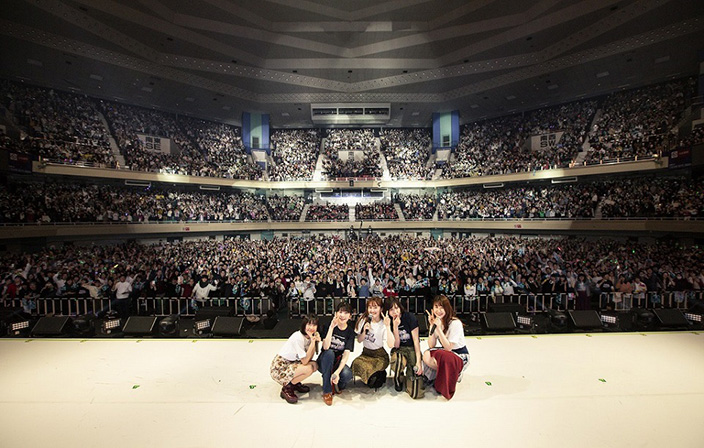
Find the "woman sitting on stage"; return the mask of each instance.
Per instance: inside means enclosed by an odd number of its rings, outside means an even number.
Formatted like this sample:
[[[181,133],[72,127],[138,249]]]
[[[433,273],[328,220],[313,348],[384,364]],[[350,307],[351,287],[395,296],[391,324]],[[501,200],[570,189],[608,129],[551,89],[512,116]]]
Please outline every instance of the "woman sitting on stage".
[[[339,394],[353,377],[351,370],[346,364],[350,354],[354,349],[354,343],[355,335],[354,330],[348,323],[352,309],[347,302],[342,302],[337,305],[335,316],[328,328],[321,328],[325,336],[323,340],[323,350],[317,359],[318,368],[323,378],[323,400],[327,406],[332,405],[334,392]]]
[[[298,401],[296,392],[307,393],[311,389],[300,382],[312,375],[317,369],[317,363],[311,360],[316,353],[321,339],[318,331],[318,318],[314,315],[308,315],[303,320],[300,330],[291,335],[282,348],[272,361],[270,369],[271,378],[283,386],[280,395],[284,399],[289,403],[294,404]]]
[[[389,363],[389,356],[384,347],[385,339],[389,346],[393,347],[393,335],[390,329],[390,320],[388,316],[382,317],[382,299],[378,297],[372,297],[367,300],[366,310],[360,317],[356,325],[357,341],[363,343],[363,353],[353,361],[351,367],[353,374],[360,377],[362,381],[370,387],[377,389],[385,384],[386,376],[385,370]]]
[[[388,316],[392,321],[392,327],[391,335],[394,342],[388,341],[391,348],[391,364],[394,371],[394,386],[396,391],[403,391],[405,381],[403,372],[405,367],[405,377],[410,377],[414,369],[421,375],[422,370],[418,321],[415,315],[406,311],[396,297],[387,300]]]
[[[455,317],[454,311],[447,297],[441,295],[436,297],[433,303],[432,313],[428,313],[430,329],[428,341],[429,349],[423,354],[424,374],[430,382],[434,380],[434,387],[448,400],[454,395],[456,384],[461,381],[461,376],[469,361],[469,353],[466,346],[463,325],[459,319]],[[439,343],[441,347],[435,347]]]

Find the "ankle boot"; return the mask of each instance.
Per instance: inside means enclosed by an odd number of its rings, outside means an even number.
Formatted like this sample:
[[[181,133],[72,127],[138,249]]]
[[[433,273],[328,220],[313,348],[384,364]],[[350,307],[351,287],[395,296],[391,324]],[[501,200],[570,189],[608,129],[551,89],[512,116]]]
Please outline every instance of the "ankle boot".
[[[298,399],[291,383],[290,383],[285,386],[283,386],[280,394],[281,398],[285,399],[288,403],[293,404],[297,403]]]

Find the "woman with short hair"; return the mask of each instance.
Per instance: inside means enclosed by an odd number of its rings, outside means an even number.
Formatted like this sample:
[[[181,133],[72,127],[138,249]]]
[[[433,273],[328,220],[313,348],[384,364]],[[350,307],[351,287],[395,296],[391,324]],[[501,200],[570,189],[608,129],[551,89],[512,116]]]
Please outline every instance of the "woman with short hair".
[[[272,378],[282,386],[280,396],[289,403],[294,404],[298,401],[297,392],[306,393],[310,391],[309,387],[302,384],[302,381],[312,375],[317,369],[317,363],[311,360],[318,350],[318,345],[321,340],[318,330],[318,318],[311,314],[303,318],[300,329],[291,335],[271,363],[270,372]]]

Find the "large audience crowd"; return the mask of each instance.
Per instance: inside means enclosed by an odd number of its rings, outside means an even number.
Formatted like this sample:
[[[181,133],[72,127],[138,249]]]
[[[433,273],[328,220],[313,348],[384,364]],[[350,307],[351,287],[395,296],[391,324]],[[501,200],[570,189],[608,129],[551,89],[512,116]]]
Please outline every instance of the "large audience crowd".
[[[326,178],[331,179],[352,177],[356,178],[365,177],[381,177],[380,154],[373,131],[369,129],[350,130],[346,129],[330,129],[325,139],[323,169]],[[339,157],[340,152],[352,154],[362,152],[362,161],[349,157],[345,160]]]
[[[373,203],[356,205],[355,210],[355,220],[398,220],[399,218],[397,212],[393,203],[389,202],[375,202]]]
[[[398,194],[395,201],[399,203],[403,213],[405,220],[432,220],[435,214],[437,206],[437,201],[433,196],[429,195],[407,194]]]
[[[586,138],[590,122],[597,109],[597,101],[591,100],[566,104],[559,106],[506,117],[488,120],[463,126],[453,162],[443,165],[442,178],[450,178],[503,174],[569,166],[577,154]],[[563,132],[560,139],[544,148],[532,149],[530,139],[532,135],[554,134],[558,132]]]
[[[269,218],[265,200],[250,193],[240,193],[176,191],[158,188],[134,188],[110,186],[54,184],[26,184],[22,183],[0,188],[0,221],[7,223],[31,223],[92,222],[133,223],[157,221],[263,221]]]
[[[590,141],[590,149],[585,158],[586,164],[605,160],[643,158],[665,152],[676,143],[676,126],[689,100],[694,94],[696,83],[693,77],[634,90],[614,93],[607,98],[602,107],[602,114],[595,124]]]
[[[25,152],[48,160],[66,163],[84,163],[115,167],[118,163],[110,147],[110,135],[114,137],[129,169],[174,174],[256,180],[264,177],[263,170],[246,155],[239,127],[180,116],[164,112],[99,100],[80,95],[0,80],[0,102],[20,128],[26,132],[20,139],[3,136],[0,140],[2,148]],[[684,138],[677,135],[679,121],[696,88],[696,79],[686,78],[648,87],[614,93],[606,97],[600,106],[596,100],[581,101],[483,121],[462,126],[458,145],[451,161],[442,166],[442,178],[452,178],[523,172],[572,165],[588,137],[590,146],[582,162],[588,164],[609,160],[626,160],[650,157],[654,154],[667,155],[670,150],[699,143],[704,140],[704,131],[697,129]],[[322,156],[324,176],[328,179],[351,177],[382,177],[381,151],[385,158],[392,179],[430,179],[435,168],[426,166],[429,157],[430,135],[427,129],[381,129],[378,141],[372,129],[333,129],[327,131]],[[312,180],[321,145],[319,130],[279,130],[272,133],[272,162],[268,166],[270,180]],[[155,150],[138,138],[137,134],[170,139],[171,152]],[[560,133],[560,137],[535,150],[531,146],[531,136]],[[598,108],[602,112],[590,130],[590,125]],[[344,158],[350,153],[363,154],[362,158]]]
[[[606,239],[585,240],[580,238],[528,239],[513,237],[453,239],[435,239],[408,236],[380,238],[373,235],[360,240],[346,240],[335,237],[300,239],[247,240],[233,239],[170,243],[145,246],[132,243],[122,245],[78,247],[71,246],[51,247],[32,254],[3,254],[0,258],[0,296],[4,299],[21,299],[27,313],[36,310],[35,299],[43,297],[76,297],[115,298],[116,291],[128,291],[131,297],[271,297],[275,306],[293,305],[318,297],[421,296],[426,298],[438,293],[464,296],[468,301],[479,295],[499,295],[554,293],[570,294],[589,308],[589,297],[604,292],[631,294],[672,291],[701,291],[704,286],[704,248],[664,242],[644,243]]]
[[[321,204],[311,204],[308,209],[305,220],[308,221],[349,221],[349,205]]]
[[[203,166],[199,174],[215,177],[256,180],[262,178],[262,170],[257,164],[249,163],[239,128],[230,125],[185,117],[179,117],[177,121],[189,139],[196,143],[203,158]]]
[[[0,102],[16,119],[18,124],[27,130],[27,136],[20,141],[12,141],[6,138],[3,147],[25,152],[50,160],[60,161],[66,163],[87,163],[114,166],[115,160],[109,145],[109,132],[101,120],[95,104],[87,97],[43,88],[26,86],[0,79]]]
[[[270,139],[273,162],[269,170],[269,180],[274,181],[301,181],[312,180],[320,149],[320,135],[318,130],[312,129],[302,130],[278,130],[273,132]]]
[[[431,139],[429,129],[382,129],[379,135],[381,146],[381,150],[385,157],[391,178],[398,180],[430,180],[435,170],[434,166],[428,167],[427,163],[430,155]]]
[[[682,178],[636,178],[631,179],[552,186],[514,187],[486,191],[472,190],[445,192],[439,197],[438,220],[478,219],[483,218],[558,218],[665,217],[704,217],[704,180],[693,181]]]
[[[300,196],[282,196],[274,195],[268,197],[266,201],[271,219],[275,221],[299,221],[305,204],[305,199]]]
[[[396,195],[393,202],[379,202],[355,205],[355,220],[399,220],[395,205],[399,204],[405,220],[431,220],[437,210],[438,220],[505,218],[517,219],[666,217],[687,218],[704,217],[704,179],[694,180],[682,177],[647,177],[571,184],[510,187],[486,190],[469,189],[443,192],[437,199],[429,195]],[[54,183],[21,183],[0,187],[0,222],[12,223],[109,222],[187,221],[258,221],[271,219],[277,221],[300,221],[306,200],[300,196],[270,196],[266,198],[249,193],[189,191],[164,187],[141,187],[107,186]],[[305,221],[345,221],[349,219],[349,207],[345,205],[309,205]]]

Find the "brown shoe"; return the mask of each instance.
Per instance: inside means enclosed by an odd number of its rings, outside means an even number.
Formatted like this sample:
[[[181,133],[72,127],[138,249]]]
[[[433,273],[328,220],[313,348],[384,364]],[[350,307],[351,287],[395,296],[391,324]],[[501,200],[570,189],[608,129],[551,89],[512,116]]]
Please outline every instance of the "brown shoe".
[[[291,384],[289,382],[289,384],[283,387],[282,386],[281,392],[280,394],[281,398],[285,399],[288,403],[293,404],[297,403],[298,399]]]
[[[332,386],[332,394],[335,395],[340,395],[341,393],[341,391],[337,385],[333,383]]]
[[[323,395],[323,401],[324,401],[326,405],[331,406],[333,402],[333,394],[331,393],[326,393],[324,394]]]
[[[302,383],[298,383],[293,385],[293,388],[295,392],[306,393],[310,392],[310,387],[307,386]]]

